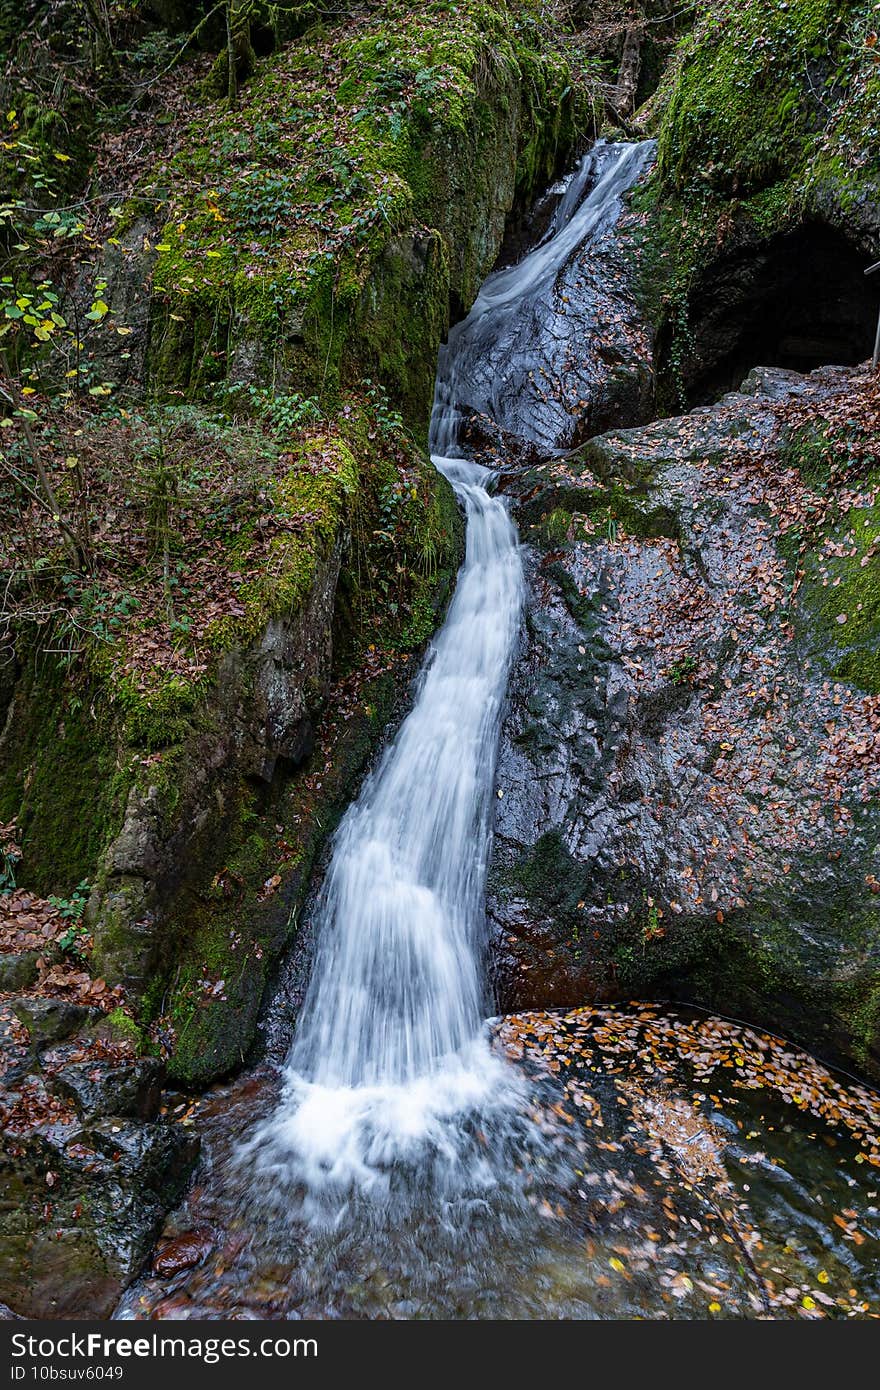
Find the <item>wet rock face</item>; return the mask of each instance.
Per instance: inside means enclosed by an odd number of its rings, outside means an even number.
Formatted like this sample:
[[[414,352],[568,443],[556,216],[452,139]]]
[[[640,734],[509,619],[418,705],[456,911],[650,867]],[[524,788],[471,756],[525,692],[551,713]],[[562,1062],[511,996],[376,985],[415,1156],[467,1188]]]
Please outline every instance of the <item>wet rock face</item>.
[[[819,505],[784,449],[780,412],[851,389],[847,373],[827,369],[808,378],[784,371],[753,372],[745,389],[704,411],[597,439],[578,454],[533,468],[521,481],[520,527],[530,541],[531,600],[522,655],[515,670],[499,761],[496,837],[488,903],[498,1003],[503,1010],[631,996],[675,997],[755,1019],[877,1078],[880,1074],[877,980],[880,967],[880,811],[878,805],[879,695],[831,672],[871,670],[864,652],[858,668],[847,667],[842,634],[865,616],[843,581],[835,571],[855,549],[841,539],[877,506],[876,477],[863,479],[841,498],[841,522],[814,537],[802,562],[786,512]],[[817,615],[824,602],[854,611],[827,624]],[[858,572],[867,598],[873,551]]]
[[[506,454],[534,460],[575,447],[611,425],[628,426],[651,418],[653,402],[652,330],[634,293],[633,267],[639,256],[636,215],[620,217],[621,201],[631,185],[608,186],[616,163],[628,146],[600,143],[561,187],[556,215],[571,227],[584,215],[591,230],[558,269],[538,270],[545,243],[553,244],[554,221],[546,238],[523,259],[520,246],[511,245],[511,263],[486,282],[470,319],[452,329],[449,346],[456,362],[451,401],[459,416],[459,434],[476,450],[500,445]],[[634,182],[650,165],[650,147],[638,147],[642,165],[633,165],[629,176]]]
[[[18,1317],[109,1317],[126,1285],[141,1271],[169,1208],[180,1198],[197,1157],[198,1141],[189,1130],[157,1118],[164,1067],[156,1058],[136,1056],[130,1047],[107,1040],[105,1024],[81,1026],[94,1012],[60,1000],[31,996],[17,1000],[0,999],[0,1072],[3,1082],[0,1151],[0,1298]]]
[[[64,999],[35,996],[13,1000],[13,1009],[28,1031],[33,1046],[37,1048],[67,1038],[86,1022],[98,1016],[98,1011]]]
[[[535,457],[576,446],[609,426],[635,424],[650,418],[653,386],[650,332],[629,290],[626,268],[628,247],[612,227],[562,269],[549,298],[537,300],[511,324],[509,340],[499,346],[499,355],[476,359],[471,380],[471,405],[505,424],[508,437],[523,440]]]
[[[109,1316],[126,1285],[140,1270],[160,1229],[166,1210],[180,1197],[196,1156],[196,1142],[172,1125],[147,1125],[119,1119],[106,1119],[82,1128],[73,1120],[24,1137],[6,1136],[0,1154],[0,1185],[3,1195],[0,1288],[2,1296],[19,1315],[29,1317]]]
[[[56,1094],[72,1102],[82,1118],[89,1121],[112,1115],[125,1116],[146,1120],[156,1119],[159,1109],[164,1069],[157,1059],[146,1057],[111,1063],[89,1060],[72,1060],[68,1062],[62,1057],[56,1060],[51,1085]]]

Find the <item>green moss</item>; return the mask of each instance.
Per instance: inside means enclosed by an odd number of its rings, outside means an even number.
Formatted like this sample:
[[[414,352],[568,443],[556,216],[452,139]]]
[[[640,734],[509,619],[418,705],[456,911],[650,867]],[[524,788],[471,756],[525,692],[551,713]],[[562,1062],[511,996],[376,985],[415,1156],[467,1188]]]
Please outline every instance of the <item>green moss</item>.
[[[868,0],[792,0],[784,5],[767,5],[761,0],[729,0],[711,7],[684,43],[666,86],[666,101],[660,122],[657,172],[641,201],[650,218],[642,235],[641,299],[657,330],[660,408],[673,412],[688,402],[687,381],[694,363],[690,329],[691,302],[706,273],[732,244],[741,255],[750,242],[756,255],[762,245],[812,217],[835,224],[851,236],[853,215],[877,198],[880,180],[874,122],[880,94],[880,69],[864,39],[875,26],[876,14]]]
[[[318,31],[260,65],[235,111],[214,110],[207,125],[194,124],[183,147],[140,193],[170,209],[158,245],[150,372],[162,390],[185,389],[192,395],[224,374],[236,349],[302,390],[333,402],[341,386],[370,372],[385,383],[415,429],[424,428],[437,348],[446,324],[450,283],[464,302],[471,300],[495,253],[484,224],[498,221],[499,198],[531,195],[589,120],[587,102],[557,39],[520,7],[463,0],[453,8],[436,0],[416,12],[390,1],[330,32]]]
[[[574,860],[564,846],[559,832],[553,831],[542,836],[535,845],[532,854],[518,866],[515,876],[532,901],[545,906],[551,906],[567,915],[575,915],[577,902],[581,899],[585,878],[585,867]]]
[[[522,509],[523,520],[538,527],[538,537],[546,547],[556,548],[577,540],[613,541],[624,534],[644,538],[668,537],[676,540],[679,536],[678,519],[671,508],[654,500],[645,481],[634,486],[615,481],[607,486],[579,485],[575,482],[555,484],[552,490],[553,507],[547,510],[548,496],[539,495]],[[582,460],[595,467],[602,446],[594,442],[584,453]],[[635,471],[639,461],[628,460],[628,466]],[[570,461],[577,467],[577,456]],[[603,467],[608,462],[602,454]]]
[[[193,714],[206,690],[206,682],[188,680],[180,675],[158,676],[156,682],[143,688],[133,675],[125,675],[113,685],[114,698],[121,712],[127,740],[134,746],[150,752],[177,744],[183,741],[191,731]]]
[[[875,962],[880,941],[880,911],[867,893],[831,896],[818,881],[807,924],[800,921],[800,904],[787,902],[782,894],[734,915],[720,927],[710,927],[711,943],[704,942],[687,977],[678,977],[675,988],[678,997],[687,998],[707,1007],[760,1020],[772,1015],[775,1027],[829,1058],[855,1061],[869,1076],[878,1077],[878,1000]]]
[[[544,515],[541,522],[541,536],[544,543],[550,546],[557,546],[567,541],[572,518],[571,512],[561,507],[557,507]]]
[[[239,588],[238,596],[245,609],[243,618],[214,620],[209,626],[206,640],[216,653],[255,639],[271,619],[296,612],[307,599],[315,581],[317,569],[345,523],[361,484],[360,467],[351,449],[342,439],[313,436],[292,449],[290,471],[272,486],[273,514],[294,529],[284,530],[271,541],[265,567],[253,573]]]
[[[880,694],[880,499],[880,472],[866,478],[863,495],[866,505],[856,506],[826,526],[812,542],[802,561],[805,576],[798,595],[797,618],[803,638],[822,660],[830,674],[851,683],[869,694]]]
[[[701,180],[721,196],[748,196],[788,178],[792,170],[803,167],[810,142],[817,132],[816,110],[804,97],[804,88],[811,80],[821,88],[837,63],[845,12],[857,8],[831,0],[792,0],[784,6],[768,6],[761,0],[736,0],[735,4],[714,5],[692,35],[684,41],[681,65],[661,129],[657,159],[662,179],[682,191],[694,180]]]
[[[0,820],[17,818],[22,835],[23,858],[18,881],[41,892],[69,893],[80,880],[91,878],[102,847],[121,825],[127,787],[126,760],[119,756],[113,715],[103,691],[84,684],[67,687],[62,671],[51,663],[32,656],[16,695],[0,749]]]
[[[787,230],[803,211],[804,197],[801,185],[797,177],[790,177],[768,186],[741,203],[740,214],[750,222],[761,239],[767,240]]]
[[[139,1055],[148,1049],[145,1033],[132,1016],[120,1007],[111,1011],[103,1021],[102,1027],[108,1030],[119,1042],[129,1044]]]
[[[878,1054],[880,1050],[880,983],[858,985],[851,989],[846,1004],[847,1016],[852,1020],[853,1054],[856,1060],[867,1073],[874,1076],[878,1075]]]

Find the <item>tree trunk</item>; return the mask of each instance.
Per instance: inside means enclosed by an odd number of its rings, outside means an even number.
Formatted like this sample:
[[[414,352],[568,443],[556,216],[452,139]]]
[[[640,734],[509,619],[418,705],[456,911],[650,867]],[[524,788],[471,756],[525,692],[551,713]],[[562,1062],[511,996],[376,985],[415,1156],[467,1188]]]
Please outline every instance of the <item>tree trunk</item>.
[[[641,25],[631,25],[626,31],[615,90],[611,100],[611,104],[616,113],[625,118],[633,115],[641,63],[641,47],[643,34]]]

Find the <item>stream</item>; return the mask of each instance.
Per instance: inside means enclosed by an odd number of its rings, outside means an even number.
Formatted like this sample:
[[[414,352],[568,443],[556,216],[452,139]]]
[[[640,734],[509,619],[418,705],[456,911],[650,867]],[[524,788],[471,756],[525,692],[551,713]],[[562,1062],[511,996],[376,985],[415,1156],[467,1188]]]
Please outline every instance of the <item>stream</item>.
[[[527,379],[540,362],[524,359],[521,343],[554,317],[556,274],[617,219],[622,199],[652,158],[653,146],[599,143],[564,183],[549,230],[517,264],[493,273],[441,352],[431,430],[432,458],[455,491],[467,521],[466,555],[444,625],[430,647],[408,715],[340,825],[309,928],[315,946],[310,981],[288,1054],[177,1110],[202,1136],[204,1157],[194,1188],[168,1222],[151,1271],[128,1292],[116,1315],[125,1318],[523,1318],[865,1316],[880,1314],[880,1104],[875,1092],[834,1074],[784,1041],[733,1021],[646,1005],[561,1010],[490,1019],[483,898],[491,845],[495,760],[506,685],[522,619],[524,588],[518,536],[489,470],[465,455],[466,426],[476,416],[528,442]]]

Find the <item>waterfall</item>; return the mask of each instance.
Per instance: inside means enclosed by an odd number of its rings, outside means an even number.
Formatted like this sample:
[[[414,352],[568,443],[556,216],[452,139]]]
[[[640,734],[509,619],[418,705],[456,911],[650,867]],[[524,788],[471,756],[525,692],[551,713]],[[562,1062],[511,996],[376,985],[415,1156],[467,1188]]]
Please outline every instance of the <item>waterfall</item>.
[[[498,735],[508,672],[521,619],[523,581],[518,539],[504,501],[490,494],[491,473],[457,453],[458,407],[466,395],[468,354],[491,350],[516,304],[547,291],[556,270],[615,207],[645,160],[641,147],[625,145],[589,155],[569,182],[549,234],[520,264],[489,277],[467,319],[453,330],[441,357],[431,429],[432,460],[454,488],[467,520],[466,554],[445,623],[430,648],[411,711],[339,828],[316,916],[317,943],[314,967],[288,1063],[283,1102],[257,1138],[275,1163],[291,1165],[306,1191],[386,1190],[393,1167],[429,1155],[449,1173],[459,1165],[465,1118],[516,1107],[519,1083],[483,1037],[489,1007],[483,969],[485,927],[483,901],[491,837],[491,810]],[[598,181],[585,198],[584,187],[599,171]],[[476,1180],[493,1181],[484,1170]]]
[[[566,307],[553,296],[556,276],[577,253],[588,252],[588,247],[619,219],[622,197],[655,155],[655,141],[615,144],[599,141],[566,180],[548,233],[518,264],[496,271],[486,279],[468,316],[452,328],[446,345],[440,349],[432,422],[432,443],[438,454],[454,453],[461,425],[471,414],[482,415],[514,438],[542,443],[549,454],[560,441],[545,443],[534,431],[532,416],[534,398],[527,388],[531,376],[540,376],[547,357],[547,343],[557,332]],[[557,424],[564,425],[565,415],[561,406]]]
[[[437,457],[434,461],[453,486],[467,517],[466,554],[446,620],[432,647],[409,716],[339,828],[317,912],[317,946],[312,977],[288,1063],[285,1099],[271,1123],[276,1141],[293,1156],[311,1188],[385,1187],[388,1165],[427,1145],[451,1155],[443,1131],[450,1120],[514,1090],[481,1034],[488,1010],[482,967],[484,927],[482,901],[489,851],[495,754],[507,673],[519,626],[523,584],[517,537],[504,503],[487,492],[488,472],[473,462]]]

